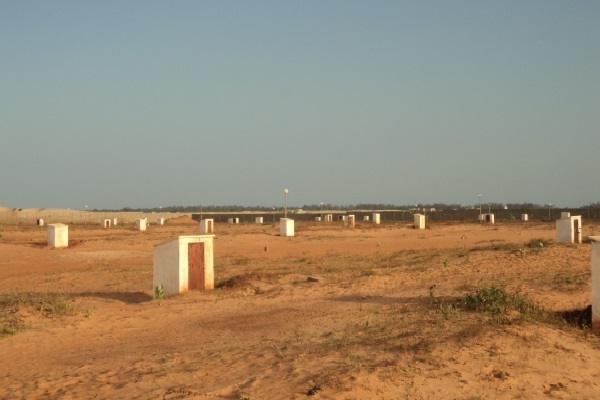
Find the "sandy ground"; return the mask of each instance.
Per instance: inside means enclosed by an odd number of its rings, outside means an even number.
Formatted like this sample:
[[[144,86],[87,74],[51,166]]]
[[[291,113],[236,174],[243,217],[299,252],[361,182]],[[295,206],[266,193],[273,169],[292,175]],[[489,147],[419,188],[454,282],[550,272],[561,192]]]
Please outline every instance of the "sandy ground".
[[[510,323],[491,323],[488,314],[453,308],[456,301],[482,287],[496,286],[529,299],[549,312],[582,311],[590,304],[590,244],[554,244],[554,225],[517,223],[492,225],[439,223],[419,232],[404,225],[359,225],[351,230],[338,223],[297,223],[295,238],[279,237],[278,225],[216,225],[215,254],[216,290],[190,292],[158,301],[152,298],[152,246],[177,236],[197,233],[197,224],[185,217],[162,226],[152,225],[146,233],[121,225],[107,230],[82,225],[69,227],[70,248],[49,249],[44,227],[2,227],[0,242],[0,292],[4,299],[22,295],[64,299],[69,310],[55,313],[43,302],[19,306],[2,318],[22,321],[18,333],[1,338],[0,398],[15,399],[59,398],[64,399],[344,399],[600,399],[600,339],[595,332],[557,320],[524,320],[512,311]],[[600,233],[600,226],[584,223],[584,236]]]

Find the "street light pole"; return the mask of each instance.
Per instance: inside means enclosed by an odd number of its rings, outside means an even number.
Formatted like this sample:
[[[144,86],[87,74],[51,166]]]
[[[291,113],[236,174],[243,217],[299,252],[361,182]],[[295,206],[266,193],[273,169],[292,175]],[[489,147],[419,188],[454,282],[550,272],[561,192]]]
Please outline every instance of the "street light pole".
[[[482,219],[482,195],[480,194],[478,195],[479,199],[479,220],[481,223]]]
[[[321,221],[323,218],[323,202],[320,203],[320,207]]]
[[[285,198],[284,205],[284,218],[287,218],[287,196],[289,192],[287,188],[285,188],[284,191],[284,200]]]
[[[548,203],[548,220],[552,219],[551,218],[551,208],[552,204],[550,203]]]

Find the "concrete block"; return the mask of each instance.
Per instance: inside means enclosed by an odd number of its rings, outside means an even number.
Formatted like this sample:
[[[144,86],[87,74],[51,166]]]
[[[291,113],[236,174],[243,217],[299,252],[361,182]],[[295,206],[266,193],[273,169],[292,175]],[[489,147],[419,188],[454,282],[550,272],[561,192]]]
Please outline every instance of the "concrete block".
[[[380,224],[380,214],[378,213],[373,213],[372,215],[373,223],[376,224]]]
[[[68,247],[68,225],[60,223],[53,224],[48,224],[47,228],[48,240],[50,247],[55,248],[64,248]]]
[[[288,237],[292,237],[295,235],[294,230],[294,221],[293,219],[285,218],[281,218],[280,221],[280,236]]]
[[[144,219],[137,219],[136,222],[136,230],[142,231],[146,231],[147,227],[147,219],[143,218]]]
[[[418,229],[420,230],[425,229],[425,215],[419,214],[414,214],[414,226],[413,224],[414,229]]]

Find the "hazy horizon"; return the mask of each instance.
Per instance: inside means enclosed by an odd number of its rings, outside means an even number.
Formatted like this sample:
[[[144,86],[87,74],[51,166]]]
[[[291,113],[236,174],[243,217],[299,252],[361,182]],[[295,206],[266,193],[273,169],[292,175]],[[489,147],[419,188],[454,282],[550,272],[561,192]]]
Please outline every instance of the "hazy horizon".
[[[559,207],[577,207],[600,201],[600,184],[594,171],[600,140],[600,1],[461,1],[326,1],[282,2],[120,1],[86,2],[0,2],[1,93],[0,206],[24,208],[120,209],[124,207],[146,208],[179,204],[283,205],[283,188],[289,188],[289,205],[378,203],[385,204],[478,203],[478,195],[493,203],[551,203]]]

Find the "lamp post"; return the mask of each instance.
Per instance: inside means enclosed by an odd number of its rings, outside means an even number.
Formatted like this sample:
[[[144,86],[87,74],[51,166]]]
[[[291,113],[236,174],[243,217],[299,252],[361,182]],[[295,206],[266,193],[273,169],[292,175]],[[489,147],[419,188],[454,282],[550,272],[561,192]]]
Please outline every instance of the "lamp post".
[[[479,220],[481,223],[482,219],[482,195],[480,194],[478,195],[479,199]]]
[[[320,205],[320,210],[321,220],[323,220],[323,202],[321,202]]]
[[[283,192],[284,194],[284,218],[287,218],[287,196],[289,192],[289,191],[286,187]]]
[[[551,208],[552,204],[550,203],[548,203],[548,220],[552,219],[551,218]]]

